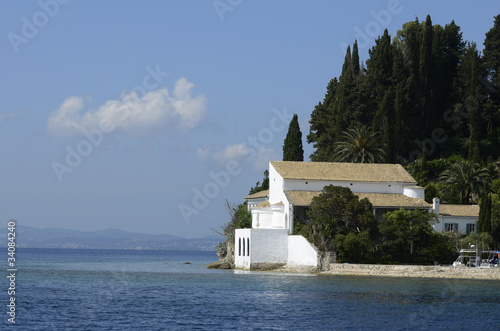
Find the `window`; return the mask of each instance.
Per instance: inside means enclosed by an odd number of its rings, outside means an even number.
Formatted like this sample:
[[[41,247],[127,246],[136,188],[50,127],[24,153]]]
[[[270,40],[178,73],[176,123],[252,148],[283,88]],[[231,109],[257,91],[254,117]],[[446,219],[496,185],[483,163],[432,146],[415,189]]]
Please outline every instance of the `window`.
[[[245,256],[245,238],[243,238],[243,250],[242,248],[243,252],[243,256]]]
[[[250,247],[249,238],[247,238],[247,256],[251,255],[250,254]]]
[[[447,232],[458,232],[458,223],[444,223],[444,231]]]
[[[477,232],[478,231],[477,224],[475,223],[468,223],[466,227],[466,234],[469,234],[473,232]]]

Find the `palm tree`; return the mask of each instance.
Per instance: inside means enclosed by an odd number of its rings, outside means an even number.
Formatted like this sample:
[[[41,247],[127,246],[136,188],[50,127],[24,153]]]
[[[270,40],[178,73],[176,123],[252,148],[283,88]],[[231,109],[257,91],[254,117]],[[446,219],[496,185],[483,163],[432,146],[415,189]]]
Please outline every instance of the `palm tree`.
[[[498,168],[495,164],[491,163],[488,163],[485,167],[484,169],[486,173],[486,175],[484,179],[485,191],[484,193],[489,193],[493,192],[493,181],[498,178],[499,178],[499,173]]]
[[[336,143],[334,156],[334,160],[340,162],[365,163],[383,163],[385,159],[385,148],[384,144],[380,142],[379,136],[377,132],[373,132],[364,125],[359,127],[350,128],[342,133],[342,141]]]
[[[467,204],[472,203],[474,198],[480,197],[482,193],[484,193],[487,188],[486,182],[487,184],[488,170],[483,168],[478,164],[467,161],[463,161],[454,164],[448,169],[441,174],[441,179],[447,184],[455,186],[461,194],[461,203]]]

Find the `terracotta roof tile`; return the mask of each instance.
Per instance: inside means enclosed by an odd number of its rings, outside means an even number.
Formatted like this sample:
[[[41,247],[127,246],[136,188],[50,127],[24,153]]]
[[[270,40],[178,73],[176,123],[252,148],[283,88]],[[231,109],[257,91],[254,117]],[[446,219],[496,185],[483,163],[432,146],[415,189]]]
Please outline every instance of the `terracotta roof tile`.
[[[405,207],[408,208],[430,208],[433,206],[422,199],[418,198],[413,198],[400,194],[376,193],[353,193],[361,199],[366,198],[371,202],[374,207],[397,208]],[[318,191],[286,191],[287,198],[296,206],[309,206],[313,198],[322,193]]]
[[[445,204],[441,204],[439,207],[439,211],[440,215],[444,216],[475,217],[479,217],[479,211],[480,207],[477,205],[457,205]]]
[[[268,197],[269,193],[269,190],[264,190],[247,196],[243,199],[249,199],[264,198]]]
[[[417,183],[410,174],[399,164],[384,164],[362,163],[340,163],[318,162],[303,162],[281,161],[271,161],[270,163],[283,178],[292,179],[342,181],[359,182],[359,181],[372,182],[401,182],[415,185]]]

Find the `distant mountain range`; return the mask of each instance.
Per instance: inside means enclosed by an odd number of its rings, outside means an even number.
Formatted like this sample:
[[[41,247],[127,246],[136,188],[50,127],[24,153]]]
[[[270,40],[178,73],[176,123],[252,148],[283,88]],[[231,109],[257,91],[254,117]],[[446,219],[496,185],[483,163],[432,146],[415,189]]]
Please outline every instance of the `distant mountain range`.
[[[198,238],[186,238],[165,234],[151,235],[153,234],[134,233],[116,229],[108,229],[101,231],[93,231],[89,232],[56,228],[48,228],[44,229],[18,225],[16,228],[16,243],[17,247],[31,248],[65,248],[96,249],[124,249],[147,250],[180,250],[203,251],[214,251],[219,242],[223,241],[223,237],[215,235]],[[0,247],[7,248],[7,227],[3,227],[0,231]]]

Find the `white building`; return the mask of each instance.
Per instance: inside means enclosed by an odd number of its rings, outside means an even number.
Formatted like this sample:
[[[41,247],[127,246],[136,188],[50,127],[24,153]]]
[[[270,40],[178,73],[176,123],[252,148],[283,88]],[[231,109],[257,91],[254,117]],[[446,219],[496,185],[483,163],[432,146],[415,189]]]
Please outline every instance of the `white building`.
[[[246,269],[260,269],[275,268],[283,265],[313,267],[318,267],[318,250],[302,236],[293,235],[294,220],[306,220],[309,206],[313,198],[321,193],[324,186],[331,185],[347,187],[361,199],[367,197],[372,204],[375,217],[379,221],[385,212],[401,209],[423,209],[436,212],[440,221],[435,227],[436,231],[450,230],[465,233],[477,230],[478,208],[473,206],[463,206],[439,205],[439,200],[434,200],[434,206],[424,201],[424,188],[416,186],[416,182],[408,172],[399,164],[371,164],[349,163],[303,162],[271,161],[269,165],[269,190],[256,193],[245,198],[252,214],[252,228],[235,230],[235,267]]]

